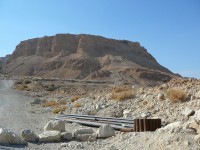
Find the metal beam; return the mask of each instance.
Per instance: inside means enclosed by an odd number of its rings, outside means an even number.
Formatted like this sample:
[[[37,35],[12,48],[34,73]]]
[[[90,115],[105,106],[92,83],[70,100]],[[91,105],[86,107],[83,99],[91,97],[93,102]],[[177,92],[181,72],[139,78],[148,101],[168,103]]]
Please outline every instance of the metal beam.
[[[93,122],[83,121],[70,119],[66,119],[63,121],[70,123],[77,123],[83,125],[94,127],[100,127],[100,126],[108,124],[108,123]],[[120,130],[121,131],[127,129],[133,129],[133,127],[131,128],[127,128],[123,126],[116,125],[112,124],[109,125],[116,130]]]
[[[134,121],[128,121],[124,120],[112,119],[101,118],[89,117],[75,116],[66,116],[64,117],[55,117],[58,118],[63,119],[68,118],[72,118],[84,120],[100,121],[102,121],[117,122],[122,124],[126,123],[124,124],[134,124]]]
[[[60,120],[77,120],[81,121],[94,122],[102,123],[109,124],[117,125],[130,128],[133,128],[134,124],[133,123],[131,124],[118,122],[112,121],[107,120],[109,121],[97,120],[93,119],[95,118],[90,119],[92,118],[87,119],[89,118],[53,118],[51,119]]]
[[[87,115],[73,114],[62,114],[64,115],[60,115],[56,117],[72,117],[70,116],[77,117],[82,117],[95,118],[97,121],[97,119],[102,120],[102,119],[107,120],[105,119],[110,120],[114,120],[123,121],[129,123],[127,122],[132,123],[134,123],[134,120],[132,119],[123,118],[109,117],[103,117],[99,116]]]

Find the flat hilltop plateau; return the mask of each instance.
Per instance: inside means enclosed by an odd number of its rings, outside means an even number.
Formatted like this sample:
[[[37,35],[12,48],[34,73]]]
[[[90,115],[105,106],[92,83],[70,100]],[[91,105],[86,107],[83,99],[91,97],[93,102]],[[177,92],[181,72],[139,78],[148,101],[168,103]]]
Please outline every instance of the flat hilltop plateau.
[[[72,35],[74,34],[57,34],[53,36],[47,36],[39,38],[30,39],[20,42],[16,47],[13,53],[12,53],[3,68],[3,73],[6,73],[21,76],[35,76],[47,78],[71,79],[100,81],[110,81],[120,83],[129,83],[142,85],[155,86],[171,79],[177,75],[158,63],[154,57],[138,42],[133,42],[125,40],[120,40],[110,39],[99,36],[84,34]]]

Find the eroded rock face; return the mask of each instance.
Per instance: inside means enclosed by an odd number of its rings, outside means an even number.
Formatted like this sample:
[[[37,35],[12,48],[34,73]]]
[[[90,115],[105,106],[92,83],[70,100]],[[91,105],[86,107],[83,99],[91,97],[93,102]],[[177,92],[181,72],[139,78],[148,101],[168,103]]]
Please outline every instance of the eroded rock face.
[[[38,76],[62,78],[73,79],[100,80],[108,80],[112,79],[116,81],[123,82],[131,82],[135,81],[139,78],[146,80],[150,80],[154,82],[166,80],[169,80],[173,74],[167,69],[160,65],[151,54],[148,53],[146,49],[136,42],[132,42],[124,40],[120,40],[108,39],[103,37],[91,35],[79,34],[81,35],[63,34],[58,34],[54,36],[47,36],[40,38],[31,39],[24,41],[20,42],[17,46],[11,57],[11,62],[5,66],[5,72],[13,74],[24,75]]]

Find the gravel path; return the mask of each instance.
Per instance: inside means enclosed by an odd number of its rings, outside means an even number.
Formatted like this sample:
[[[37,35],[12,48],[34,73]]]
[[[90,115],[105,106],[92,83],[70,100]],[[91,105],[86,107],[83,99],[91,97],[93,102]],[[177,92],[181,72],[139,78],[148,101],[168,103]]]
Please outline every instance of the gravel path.
[[[12,90],[13,81],[8,80],[4,80],[0,81],[0,118],[1,122],[0,123],[0,127],[6,128],[11,130],[16,133],[18,133],[23,129],[30,128],[28,129],[33,129],[35,126],[35,121],[36,121],[33,117],[32,119],[31,113],[27,113],[27,107],[28,103],[34,99],[32,98],[26,97],[21,95],[18,93],[13,89]]]
[[[34,98],[25,96],[19,93],[12,88],[14,82],[10,80],[0,80],[0,128],[6,128],[18,134],[24,129],[30,129],[34,131],[38,134],[42,132],[44,127],[46,123],[49,119],[49,117],[47,113],[43,113],[39,108],[37,111],[37,108],[33,108],[30,106],[30,102],[34,100]],[[22,148],[23,149],[35,149],[35,147],[41,147],[42,149],[41,145],[39,146],[40,145],[29,144],[29,146],[25,148]],[[21,148],[19,147],[14,147],[15,150],[16,149]],[[5,147],[0,147],[0,149],[5,149]],[[6,148],[11,149],[13,149],[13,147],[11,148],[6,147]]]

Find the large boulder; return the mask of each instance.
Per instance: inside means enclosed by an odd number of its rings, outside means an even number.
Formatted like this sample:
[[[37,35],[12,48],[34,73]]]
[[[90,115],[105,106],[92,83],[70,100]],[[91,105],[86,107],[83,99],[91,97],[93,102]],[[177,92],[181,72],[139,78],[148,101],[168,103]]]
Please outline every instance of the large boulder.
[[[22,130],[20,136],[21,134],[21,136],[25,141],[29,142],[33,142],[33,143],[38,141],[38,136],[33,132],[35,131],[27,130]]]
[[[194,114],[195,112],[195,111],[187,107],[180,113],[183,115],[187,117],[188,117]]]
[[[192,122],[188,123],[187,129],[188,127],[188,129],[192,129],[198,134],[200,134],[200,125],[199,125],[195,122]]]
[[[194,120],[198,123],[196,124],[200,124],[200,109],[197,111],[195,111],[194,118]]]
[[[200,90],[199,92],[197,92],[196,96],[199,100],[200,96]]]
[[[61,120],[52,120],[48,122],[44,128],[44,131],[49,131],[54,130],[62,132],[66,131],[65,130],[65,122]]]
[[[65,140],[69,141],[73,139],[72,134],[71,132],[64,132],[60,134],[62,135],[61,136],[63,140]]]
[[[163,93],[159,93],[158,96],[159,101],[160,100],[164,100],[165,98],[164,94]]]
[[[96,135],[95,135],[93,130],[88,128],[84,128],[86,129],[79,129],[75,130],[74,135],[75,140],[80,141],[95,141],[96,139]]]
[[[200,134],[199,134],[195,136],[194,139],[200,146]]]
[[[115,136],[115,130],[108,124],[104,124],[106,125],[102,125],[97,131],[97,134],[99,138],[107,138],[113,136]]]
[[[127,118],[131,117],[132,114],[130,110],[125,109],[123,112],[123,117]]]
[[[20,145],[25,145],[28,143],[25,141],[17,135],[14,133],[4,128],[0,128],[0,145],[17,145],[15,144]]]
[[[166,130],[172,130],[178,128],[182,126],[182,122],[180,121],[176,121],[178,122],[174,122],[167,125],[162,129]]]
[[[39,135],[39,142],[46,143],[53,142],[57,142],[61,140],[61,132],[59,131],[46,131],[40,134]]]

